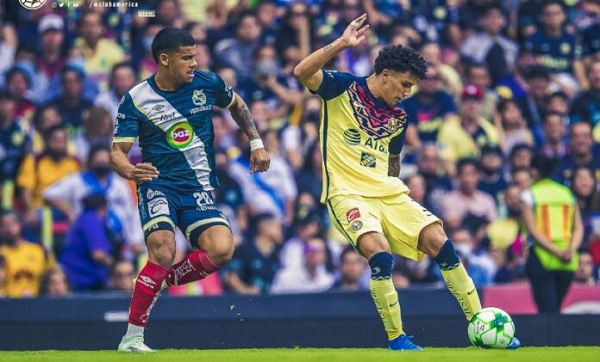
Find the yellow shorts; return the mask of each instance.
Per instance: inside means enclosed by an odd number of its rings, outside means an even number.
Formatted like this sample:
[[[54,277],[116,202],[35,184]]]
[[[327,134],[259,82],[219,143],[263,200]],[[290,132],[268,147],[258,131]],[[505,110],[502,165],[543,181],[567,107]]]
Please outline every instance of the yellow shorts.
[[[428,225],[435,223],[442,225],[442,221],[407,195],[403,193],[382,198],[365,197],[356,195],[337,195],[327,201],[327,207],[333,223],[336,227],[356,248],[358,238],[363,234],[369,232],[377,232],[383,234],[389,242],[391,251],[396,254],[415,260],[421,259],[424,254],[417,249],[418,241],[421,230]]]

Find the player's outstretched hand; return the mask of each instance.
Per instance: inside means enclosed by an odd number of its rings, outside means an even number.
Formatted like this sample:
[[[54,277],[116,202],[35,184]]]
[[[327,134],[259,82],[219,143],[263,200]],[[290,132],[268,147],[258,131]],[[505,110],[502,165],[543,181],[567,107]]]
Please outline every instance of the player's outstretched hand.
[[[365,13],[356,19],[351,22],[345,30],[341,38],[345,42],[348,47],[354,47],[361,43],[365,38],[364,32],[369,28],[368,24],[363,27],[364,24],[367,19],[367,14]]]
[[[157,178],[160,172],[150,163],[138,163],[134,168],[134,180],[137,184],[141,184],[152,180]]]
[[[264,148],[258,148],[251,152],[250,157],[250,173],[263,172],[267,171],[270,165],[270,156]]]

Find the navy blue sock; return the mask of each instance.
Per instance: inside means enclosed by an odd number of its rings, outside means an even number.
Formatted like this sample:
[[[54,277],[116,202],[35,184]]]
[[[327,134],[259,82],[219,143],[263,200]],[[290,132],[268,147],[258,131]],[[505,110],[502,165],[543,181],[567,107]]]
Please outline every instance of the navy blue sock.
[[[391,278],[392,273],[393,259],[392,255],[387,252],[380,252],[374,255],[373,255],[369,262],[371,269],[372,274],[370,279],[379,280],[387,279]]]
[[[456,253],[452,243],[450,240],[447,240],[441,248],[439,253],[434,259],[442,271],[455,269],[460,263],[459,259]]]

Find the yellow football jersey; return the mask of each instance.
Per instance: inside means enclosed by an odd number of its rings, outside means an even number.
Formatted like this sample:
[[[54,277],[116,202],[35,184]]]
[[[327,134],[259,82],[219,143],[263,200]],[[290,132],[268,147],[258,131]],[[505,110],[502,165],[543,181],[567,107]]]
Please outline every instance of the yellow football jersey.
[[[321,198],[322,203],[335,196],[344,194],[371,197],[382,197],[408,192],[406,185],[397,177],[388,176],[389,153],[399,154],[405,139],[407,124],[405,112],[399,107],[392,108],[373,96],[367,86],[365,77],[356,77],[348,73],[323,71],[323,81],[316,93],[323,99],[322,117],[320,131],[323,166],[323,190]]]
[[[10,297],[34,297],[38,295],[42,276],[49,267],[51,263],[42,246],[28,242],[22,241],[15,247],[4,245],[0,246],[0,253],[6,260],[6,275],[4,285],[0,285],[3,290],[4,294]]]

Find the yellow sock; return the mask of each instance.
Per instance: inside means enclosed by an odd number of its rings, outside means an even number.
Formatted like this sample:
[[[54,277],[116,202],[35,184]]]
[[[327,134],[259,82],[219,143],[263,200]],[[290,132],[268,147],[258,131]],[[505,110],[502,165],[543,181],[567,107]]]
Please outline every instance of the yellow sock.
[[[462,263],[460,263],[457,267],[451,270],[441,270],[442,276],[450,292],[452,293],[459,303],[468,321],[470,321],[474,314],[481,310],[481,306],[477,290],[472,280],[468,275]]]
[[[403,334],[402,323],[400,311],[400,307],[397,293],[392,282],[391,277],[387,279],[379,280],[370,279],[370,287],[371,295],[374,301],[377,310],[382,320],[389,339],[390,340],[394,339]]]

